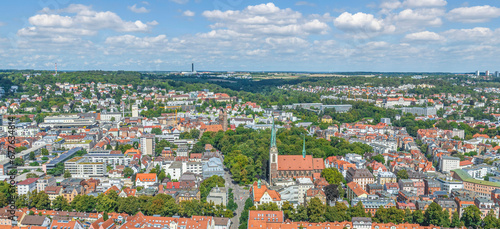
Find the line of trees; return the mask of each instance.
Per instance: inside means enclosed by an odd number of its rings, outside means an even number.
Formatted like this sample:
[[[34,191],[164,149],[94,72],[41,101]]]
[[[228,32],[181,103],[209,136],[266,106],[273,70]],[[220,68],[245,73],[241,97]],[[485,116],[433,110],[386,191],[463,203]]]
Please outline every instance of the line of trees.
[[[177,203],[172,196],[164,194],[160,194],[153,196],[139,196],[119,197],[115,191],[110,191],[106,194],[101,193],[96,197],[88,195],[77,195],[70,203],[62,196],[58,196],[55,200],[51,202],[48,195],[44,192],[37,192],[36,190],[26,195],[21,195],[16,199],[15,204],[16,208],[34,207],[38,209],[65,211],[92,212],[104,212],[109,213],[113,212],[122,213],[133,215],[140,211],[144,214],[150,216],[154,215],[169,216],[177,215],[183,217],[190,217],[194,215],[205,216],[233,217],[233,211],[227,209],[222,205],[214,205],[213,202],[208,203],[196,200],[184,201]],[[7,206],[9,198],[16,194],[12,194],[8,197],[2,192],[0,195],[0,207]],[[0,189],[5,186],[5,184],[1,184]]]

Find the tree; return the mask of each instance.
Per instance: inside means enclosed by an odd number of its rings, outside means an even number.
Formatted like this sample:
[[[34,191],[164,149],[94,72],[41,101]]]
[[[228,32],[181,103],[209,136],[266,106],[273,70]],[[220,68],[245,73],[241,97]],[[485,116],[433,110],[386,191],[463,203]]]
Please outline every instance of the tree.
[[[338,222],[348,221],[352,220],[348,213],[349,211],[348,207],[342,202],[337,202],[334,207],[328,206],[326,207],[325,218],[327,221],[332,222]]]
[[[51,205],[51,201],[49,200],[49,196],[43,191],[37,194],[36,195],[34,203],[31,204],[36,207],[38,209],[50,209]]]
[[[71,173],[67,170],[65,170],[64,174],[64,178],[71,178],[72,177]]]
[[[27,147],[23,146],[19,146],[21,147],[17,147],[14,149],[15,153],[19,153],[24,150],[27,150]]]
[[[355,206],[350,208],[350,216],[353,217],[368,217],[368,215],[365,211],[363,204],[360,202],[358,202]]]
[[[18,157],[17,156],[14,160],[14,165],[19,166],[23,166],[24,164],[24,160],[22,158]]]
[[[163,171],[162,169],[159,175],[158,174],[158,179],[159,181],[163,181],[164,178],[165,180],[166,176],[164,169]]]
[[[201,182],[200,187],[200,192],[201,200],[202,202],[206,202],[206,198],[210,192],[212,188],[217,186],[220,187],[224,187],[225,185],[225,179],[219,176],[215,175],[213,176],[208,178]]]
[[[111,117],[110,121],[113,122],[116,120],[115,117]]]
[[[0,208],[2,208],[6,206],[7,206],[8,202],[8,200],[6,196],[3,192],[0,192]]]
[[[44,156],[48,156],[49,155],[49,151],[47,149],[43,148],[41,150],[41,154]]]
[[[117,204],[116,200],[113,199],[109,196],[102,193],[97,197],[96,210],[96,211],[101,212],[115,212],[118,204]]]
[[[497,219],[493,210],[490,210],[486,216],[485,217],[483,221],[483,228],[487,229],[491,229],[500,227],[500,221],[498,220]]]
[[[417,224],[422,225],[425,219],[422,210],[417,210],[412,213],[412,215],[413,223]]]
[[[424,217],[424,225],[428,226],[431,225],[439,226],[441,225],[442,207],[436,203],[434,202],[432,202],[429,206],[425,212]]]
[[[465,208],[461,218],[461,221],[463,221],[465,226],[468,227],[472,227],[476,228],[481,225],[481,212],[477,206],[473,205],[472,205]]]
[[[452,218],[450,226],[453,227],[459,227],[461,223],[460,218],[458,211],[456,211],[452,214]]]
[[[151,133],[157,135],[162,135],[162,132],[160,128],[152,128]]]
[[[342,174],[335,168],[327,168],[323,170],[322,169],[321,176],[324,177],[327,181],[329,183],[338,185],[345,181]]]
[[[330,185],[324,187],[324,192],[326,196],[327,202],[338,200],[339,196],[338,186],[334,184],[330,184]]]
[[[309,217],[309,221],[312,222],[322,222],[324,221],[324,217],[325,207],[319,198],[316,197],[311,199],[307,206],[307,213]]]
[[[53,201],[52,202],[52,207],[54,210],[61,211],[67,211],[71,210],[71,208],[69,204],[66,199],[62,196],[57,196],[55,200]]]
[[[29,155],[29,160],[35,160],[36,158],[36,156],[34,152],[30,152]]]
[[[134,176],[134,170],[129,167],[126,167],[123,171],[124,178],[125,177],[127,178],[132,176],[133,174]]]
[[[108,213],[106,212],[104,212],[103,215],[103,220],[106,221],[109,219]],[[114,119],[114,118],[115,117],[111,118]]]
[[[383,155],[379,154],[376,155],[371,158],[371,159],[383,164],[385,164],[385,160]]]
[[[408,179],[409,176],[407,170],[402,169],[398,171],[396,175],[398,180],[403,179]]]

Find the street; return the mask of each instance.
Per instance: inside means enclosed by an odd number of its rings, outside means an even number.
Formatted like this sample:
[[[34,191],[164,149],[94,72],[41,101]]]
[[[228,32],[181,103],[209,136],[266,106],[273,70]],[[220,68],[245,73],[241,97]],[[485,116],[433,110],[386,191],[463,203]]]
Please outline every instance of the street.
[[[233,189],[233,194],[236,199],[236,204],[237,202],[238,207],[236,211],[234,211],[235,215],[233,218],[231,218],[232,223],[230,227],[230,229],[237,229],[239,225],[239,219],[242,212],[243,211],[246,199],[249,197],[249,190],[246,190],[242,187],[238,185],[233,183],[233,179],[228,171],[225,171],[224,180],[225,178],[225,183],[226,187]]]

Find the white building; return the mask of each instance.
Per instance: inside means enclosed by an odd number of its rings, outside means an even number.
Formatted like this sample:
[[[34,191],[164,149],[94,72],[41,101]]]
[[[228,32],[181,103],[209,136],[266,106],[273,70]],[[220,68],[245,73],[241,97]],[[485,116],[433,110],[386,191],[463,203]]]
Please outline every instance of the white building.
[[[37,185],[36,185],[38,178],[29,178],[17,184],[18,191],[18,195],[24,195],[35,190],[36,190]]]
[[[441,191],[445,191],[449,193],[451,193],[452,190],[459,190],[464,188],[463,182],[458,180],[454,180],[450,177],[445,178],[447,179],[437,178],[436,181],[438,181],[441,185]]]
[[[458,169],[460,165],[460,158],[457,157],[443,156],[442,155],[439,166],[439,170],[442,172],[449,173],[451,170]]]
[[[298,204],[303,204],[305,199],[305,195],[308,189],[309,190],[310,188],[314,188],[314,185],[311,179],[309,178],[297,178],[296,181],[297,181],[298,189]]]
[[[64,165],[65,169],[70,173],[71,173],[72,177],[84,178],[95,177],[104,177],[106,170],[105,164],[102,162],[90,162],[88,158],[79,157],[75,157],[65,162]]]

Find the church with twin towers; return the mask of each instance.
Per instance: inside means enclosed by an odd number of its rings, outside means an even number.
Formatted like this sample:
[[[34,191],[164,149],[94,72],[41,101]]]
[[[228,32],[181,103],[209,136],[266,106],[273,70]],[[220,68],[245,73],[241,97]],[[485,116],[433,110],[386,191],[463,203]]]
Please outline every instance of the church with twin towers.
[[[304,135],[302,155],[279,155],[277,144],[277,131],[274,122],[274,117],[273,119],[272,132],[271,137],[271,141],[269,153],[269,185],[272,186],[273,184],[273,180],[277,178],[297,178],[304,177],[315,178],[319,178],[321,172],[325,167],[324,162],[322,158],[315,158],[311,155],[307,155],[305,148],[305,137]]]

